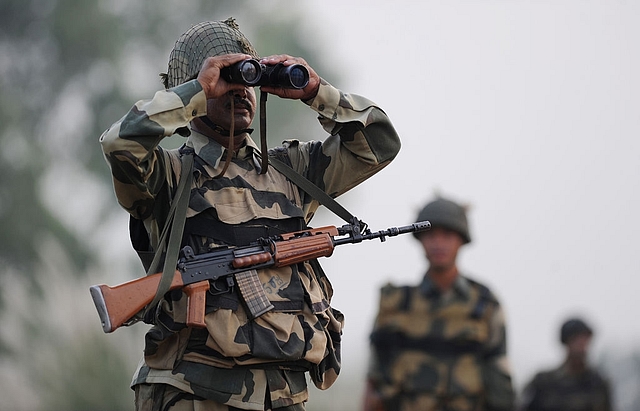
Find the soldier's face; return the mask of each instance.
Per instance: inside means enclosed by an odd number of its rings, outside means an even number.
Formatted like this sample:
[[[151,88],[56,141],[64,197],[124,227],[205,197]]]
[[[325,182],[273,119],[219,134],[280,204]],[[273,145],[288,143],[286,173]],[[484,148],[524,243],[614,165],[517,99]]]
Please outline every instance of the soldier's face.
[[[245,87],[238,84],[238,87],[222,97],[209,99],[207,101],[207,117],[216,124],[230,131],[232,118],[235,122],[235,131],[250,127],[256,112],[256,96],[253,87]],[[234,109],[232,114],[231,107],[231,102],[233,98],[234,104]]]
[[[578,360],[582,361],[586,360],[588,353],[589,346],[591,341],[591,335],[587,334],[579,334],[570,338],[567,342],[567,348],[569,357],[574,360]]]
[[[435,227],[425,232],[420,236],[420,240],[425,251],[426,256],[429,261],[431,268],[438,269],[446,269],[455,265],[458,252],[463,243],[462,237],[455,231],[440,227]]]

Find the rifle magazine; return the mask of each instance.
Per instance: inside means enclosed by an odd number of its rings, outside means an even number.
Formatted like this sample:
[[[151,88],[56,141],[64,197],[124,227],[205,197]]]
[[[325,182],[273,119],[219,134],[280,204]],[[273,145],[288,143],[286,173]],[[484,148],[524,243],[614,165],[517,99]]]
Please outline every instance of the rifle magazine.
[[[241,296],[247,308],[251,318],[256,318],[273,309],[274,307],[269,300],[264,290],[256,271],[254,270],[250,270],[235,274],[235,280]]]

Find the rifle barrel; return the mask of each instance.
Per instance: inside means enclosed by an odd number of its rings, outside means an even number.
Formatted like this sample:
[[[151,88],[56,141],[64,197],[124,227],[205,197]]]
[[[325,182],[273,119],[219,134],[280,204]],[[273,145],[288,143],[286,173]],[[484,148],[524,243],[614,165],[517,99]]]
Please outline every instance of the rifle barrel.
[[[389,228],[386,230],[382,230],[375,232],[366,232],[357,238],[350,236],[343,238],[338,238],[334,239],[334,245],[339,245],[359,242],[362,240],[369,240],[379,238],[383,243],[386,239],[386,237],[393,237],[402,234],[423,231],[431,228],[431,223],[428,221],[420,221],[406,226]]]

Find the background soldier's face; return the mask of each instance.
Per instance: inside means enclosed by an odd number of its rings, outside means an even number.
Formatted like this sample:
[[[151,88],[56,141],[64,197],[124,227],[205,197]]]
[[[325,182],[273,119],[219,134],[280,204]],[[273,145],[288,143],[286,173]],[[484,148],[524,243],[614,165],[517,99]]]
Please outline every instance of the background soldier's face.
[[[463,239],[457,232],[443,227],[434,227],[420,236],[420,240],[425,251],[425,254],[432,268],[449,268],[455,265],[458,251],[463,244]]]
[[[586,361],[588,353],[589,346],[591,339],[591,335],[587,334],[580,334],[573,336],[568,340],[566,344],[568,352],[569,357],[573,360],[578,361]]]

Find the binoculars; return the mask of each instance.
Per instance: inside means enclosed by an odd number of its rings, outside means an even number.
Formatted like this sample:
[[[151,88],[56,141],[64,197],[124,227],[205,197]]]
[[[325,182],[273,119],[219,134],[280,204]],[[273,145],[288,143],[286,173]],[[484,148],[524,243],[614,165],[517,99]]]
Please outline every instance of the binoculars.
[[[247,59],[221,69],[221,75],[227,82],[255,86],[272,86],[286,88],[302,89],[307,86],[309,79],[309,73],[305,66],[298,64],[294,64],[289,66],[285,66],[281,63],[271,66],[260,64],[258,60],[254,59]]]

